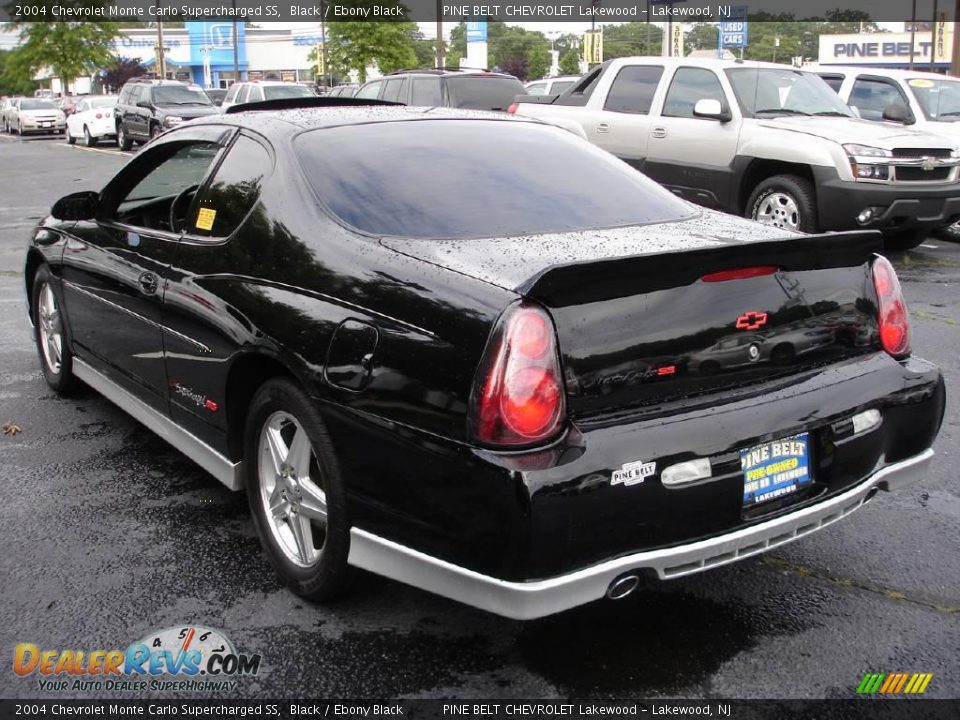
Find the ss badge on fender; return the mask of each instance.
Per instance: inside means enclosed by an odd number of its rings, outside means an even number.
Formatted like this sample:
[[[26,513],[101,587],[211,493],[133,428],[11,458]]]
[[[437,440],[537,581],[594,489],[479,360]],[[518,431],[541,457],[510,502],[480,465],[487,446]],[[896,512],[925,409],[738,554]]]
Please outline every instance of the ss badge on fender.
[[[627,463],[622,466],[620,470],[613,471],[611,479],[611,485],[623,484],[626,486],[642,483],[644,479],[651,476],[655,473],[656,463],[654,462],[635,461],[631,463]]]

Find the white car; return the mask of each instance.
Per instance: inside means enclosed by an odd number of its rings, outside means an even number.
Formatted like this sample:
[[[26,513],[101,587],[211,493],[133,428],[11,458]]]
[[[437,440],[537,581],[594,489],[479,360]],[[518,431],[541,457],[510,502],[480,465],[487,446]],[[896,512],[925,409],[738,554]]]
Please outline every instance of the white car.
[[[33,132],[38,133],[63,133],[65,126],[65,116],[53,100],[38,98],[22,98],[14,98],[5,116],[5,129],[9,132],[15,132],[22,135]]]
[[[528,93],[532,95],[556,95],[562,93],[573,85],[576,81],[580,79],[580,76],[559,76],[530,82],[525,84]]]
[[[77,99],[76,111],[69,116],[66,121],[66,139],[69,144],[74,144],[78,139],[83,138],[85,145],[92,148],[101,140],[105,139],[116,140],[116,130],[114,120],[114,111],[117,101],[117,96],[111,95],[103,96],[88,96]]]
[[[221,106],[223,111],[234,105],[258,102],[267,100],[290,99],[316,96],[307,86],[292,82],[274,81],[249,81],[232,84]]]
[[[820,65],[815,72],[850,106],[856,110],[862,118],[881,122],[897,124],[960,140],[960,79],[933,73],[870,67],[853,67]],[[937,231],[936,235],[960,242],[960,222]]]

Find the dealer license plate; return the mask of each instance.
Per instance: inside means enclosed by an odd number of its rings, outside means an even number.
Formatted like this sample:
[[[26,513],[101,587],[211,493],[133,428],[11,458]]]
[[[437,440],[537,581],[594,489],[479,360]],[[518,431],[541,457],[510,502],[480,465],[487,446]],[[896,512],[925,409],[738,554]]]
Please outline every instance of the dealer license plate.
[[[52,127],[53,123],[52,121],[41,121],[40,124],[41,127]]]
[[[750,506],[794,494],[811,483],[809,447],[809,433],[803,433],[798,435],[778,440],[740,451],[740,455],[743,474],[743,506]]]

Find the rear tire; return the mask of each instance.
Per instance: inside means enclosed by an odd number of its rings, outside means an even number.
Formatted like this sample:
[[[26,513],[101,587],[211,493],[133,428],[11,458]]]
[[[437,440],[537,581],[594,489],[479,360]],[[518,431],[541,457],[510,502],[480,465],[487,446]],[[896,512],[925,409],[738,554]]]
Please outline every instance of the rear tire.
[[[926,240],[931,234],[929,230],[924,230],[920,231],[913,231],[887,235],[884,236],[884,246],[886,250],[900,251],[904,251],[916,248]]]
[[[126,132],[122,120],[117,126],[117,142],[120,149],[124,151],[128,151],[132,149],[133,144]]]
[[[784,229],[808,233],[818,232],[816,197],[812,184],[805,178],[794,175],[776,175],[761,182],[754,189],[747,202],[747,217],[765,224]]]
[[[84,125],[84,136],[85,146],[90,148],[95,147],[98,143],[97,138],[93,137],[90,132],[88,127]]]
[[[43,371],[47,384],[58,393],[65,394],[75,388],[77,381],[72,370],[73,357],[62,312],[63,306],[59,286],[45,263],[37,271],[34,277],[32,296],[32,309],[34,324],[34,336]]]
[[[330,600],[342,593],[349,575],[347,561],[350,525],[347,515],[346,496],[335,452],[322,419],[312,400],[289,379],[276,378],[265,382],[252,399],[246,422],[245,441],[246,488],[254,525],[268,558],[282,580],[296,593],[311,600]]]

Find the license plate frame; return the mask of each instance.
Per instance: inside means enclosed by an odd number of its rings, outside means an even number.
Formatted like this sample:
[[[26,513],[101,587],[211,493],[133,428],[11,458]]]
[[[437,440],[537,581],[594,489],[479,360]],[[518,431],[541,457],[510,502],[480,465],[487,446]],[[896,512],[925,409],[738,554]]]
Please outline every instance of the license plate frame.
[[[814,480],[811,464],[810,433],[804,432],[740,450],[742,478],[742,505],[746,509],[791,496],[796,496],[798,492],[811,486]]]

